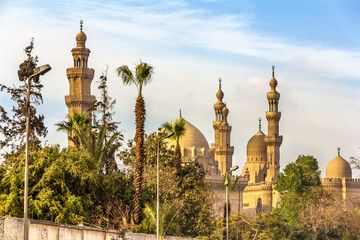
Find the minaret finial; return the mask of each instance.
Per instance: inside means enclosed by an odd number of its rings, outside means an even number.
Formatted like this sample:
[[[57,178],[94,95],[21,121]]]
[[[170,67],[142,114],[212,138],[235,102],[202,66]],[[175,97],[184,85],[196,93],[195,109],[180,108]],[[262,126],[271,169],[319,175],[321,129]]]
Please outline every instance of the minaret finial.
[[[338,152],[339,157],[340,156],[340,152],[341,148],[339,147],[337,148]]]
[[[179,109],[180,119],[182,116],[181,109]]]
[[[80,20],[80,29],[82,32],[83,24],[83,20]]]
[[[221,84],[222,78],[217,79],[219,80],[219,89],[221,89]]]
[[[259,120],[259,129],[261,132],[261,123],[262,119],[261,118],[257,119]]]
[[[275,69],[275,65],[272,65],[272,75],[273,79],[275,75],[274,71]]]

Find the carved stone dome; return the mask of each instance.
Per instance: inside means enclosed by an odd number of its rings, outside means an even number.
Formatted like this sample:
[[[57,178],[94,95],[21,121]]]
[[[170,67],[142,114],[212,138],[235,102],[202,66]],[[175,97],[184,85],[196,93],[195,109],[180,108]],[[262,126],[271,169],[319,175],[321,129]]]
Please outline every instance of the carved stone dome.
[[[343,158],[339,155],[338,155],[327,165],[326,172],[326,178],[352,178],[352,172],[350,164]]]
[[[81,30],[76,36],[76,41],[86,41],[87,39],[87,37],[85,33]]]
[[[249,141],[247,145],[247,161],[261,161],[265,162],[266,160],[267,152],[267,148],[266,144],[264,140],[265,136],[263,132],[260,129]]]
[[[209,145],[206,139],[199,129],[198,129],[186,120],[181,117],[178,118],[182,118],[185,123],[185,127],[186,131],[184,136],[180,138],[179,143],[181,148],[191,149],[194,147],[195,149],[200,151],[203,147],[205,151],[206,150],[209,150]],[[170,144],[170,145],[176,145],[174,140],[168,140]]]

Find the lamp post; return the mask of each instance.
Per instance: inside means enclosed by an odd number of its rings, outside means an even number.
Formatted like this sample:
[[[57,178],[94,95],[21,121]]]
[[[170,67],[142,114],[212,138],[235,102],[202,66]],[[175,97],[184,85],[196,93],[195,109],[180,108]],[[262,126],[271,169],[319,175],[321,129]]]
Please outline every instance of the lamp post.
[[[32,78],[37,77],[35,76],[43,75],[49,71],[51,70],[51,69],[50,65],[46,64],[41,66],[34,69],[34,73],[28,78],[27,88],[26,105],[26,150],[25,167],[25,171],[24,202],[24,240],[28,240],[28,222],[27,218],[28,214],[28,166],[29,144],[29,126],[30,104],[30,98],[31,82]]]
[[[156,211],[157,209],[156,218],[156,228],[157,240],[159,240],[159,212],[160,198],[159,200],[160,193],[159,188],[160,190],[159,181],[160,183],[159,171],[159,167],[160,149],[160,143],[161,141],[174,135],[174,132],[173,131],[166,133],[166,134],[158,139],[157,144],[157,204]]]
[[[229,218],[228,219],[229,212],[229,208],[228,210],[229,206],[228,191],[228,179],[227,175],[233,171],[237,170],[239,167],[240,166],[236,165],[232,167],[225,173],[226,181],[225,179],[226,193],[226,234],[227,238],[225,239],[229,240],[229,224],[228,222]]]

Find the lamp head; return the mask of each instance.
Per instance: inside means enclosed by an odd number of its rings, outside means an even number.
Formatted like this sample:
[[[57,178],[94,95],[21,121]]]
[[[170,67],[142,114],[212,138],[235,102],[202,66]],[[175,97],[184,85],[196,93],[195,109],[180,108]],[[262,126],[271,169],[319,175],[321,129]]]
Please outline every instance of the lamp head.
[[[236,165],[232,167],[226,172],[231,172],[236,170],[240,167],[237,165]]]
[[[39,75],[43,75],[49,71],[51,70],[51,68],[49,64],[45,64],[47,65],[43,65],[38,67],[34,69],[34,74],[32,75],[36,76]]]

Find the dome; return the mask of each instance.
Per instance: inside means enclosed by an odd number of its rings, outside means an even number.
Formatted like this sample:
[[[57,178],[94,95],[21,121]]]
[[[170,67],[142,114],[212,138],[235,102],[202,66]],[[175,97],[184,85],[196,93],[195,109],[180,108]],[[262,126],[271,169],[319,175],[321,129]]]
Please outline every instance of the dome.
[[[326,172],[326,178],[352,178],[352,171],[349,163],[343,158],[339,155],[338,155],[327,165]]]
[[[276,79],[274,77],[271,79],[270,80],[269,84],[271,88],[275,88],[277,85],[278,84]]]
[[[223,101],[222,100],[224,96],[224,94],[220,88],[216,94],[216,98],[217,97],[219,101]]]
[[[225,105],[222,110],[222,112],[224,115],[228,115],[229,111],[227,107],[225,106],[227,105]]]
[[[76,41],[81,41],[85,42],[87,39],[87,37],[85,33],[81,30],[76,36]]]
[[[256,158],[259,157],[258,160],[259,161],[266,161],[267,149],[267,145],[266,145],[264,140],[265,136],[263,132],[260,129],[249,141],[247,145],[247,152],[248,160],[252,161],[256,161]],[[255,159],[251,159],[254,158],[255,156]]]
[[[206,151],[207,150],[209,149],[209,145],[206,139],[200,130],[199,130],[189,122],[182,118],[185,123],[185,127],[186,131],[184,136],[179,139],[180,147],[183,148],[190,149],[194,147],[196,149],[201,150],[203,147]],[[173,140],[167,140],[169,141],[171,145],[175,145],[175,141]]]

